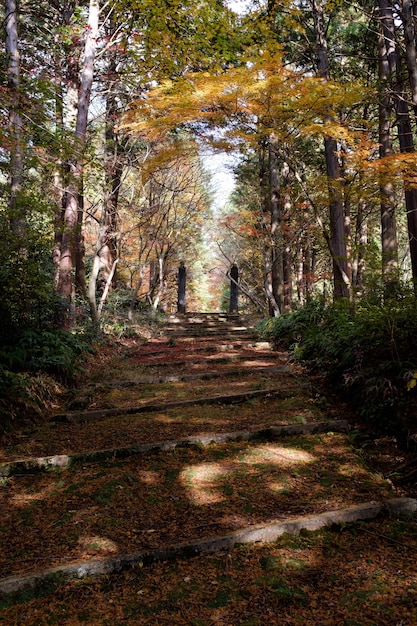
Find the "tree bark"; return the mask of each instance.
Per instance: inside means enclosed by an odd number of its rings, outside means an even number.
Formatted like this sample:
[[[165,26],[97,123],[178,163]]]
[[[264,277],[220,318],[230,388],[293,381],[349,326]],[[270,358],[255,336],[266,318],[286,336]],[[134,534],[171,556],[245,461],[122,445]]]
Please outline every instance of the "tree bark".
[[[367,234],[367,221],[365,216],[366,206],[365,198],[359,198],[356,219],[355,239],[356,249],[357,250],[352,270],[352,278],[355,295],[359,297],[363,296],[364,286],[365,264],[365,255],[367,244],[368,235]]]
[[[329,195],[330,237],[330,250],[333,262],[334,299],[349,298],[350,284],[346,284],[346,278],[349,274],[345,237],[345,231],[344,210],[341,191],[340,170],[337,154],[338,149],[336,140],[329,135],[324,141],[326,167]],[[317,75],[325,81],[330,79],[327,39],[324,24],[323,8],[321,0],[313,0],[313,8],[317,61]],[[330,114],[327,119],[333,120]]]
[[[408,71],[409,81],[411,89],[412,100],[415,114],[417,117],[417,62],[416,39],[415,21],[416,17],[415,5],[414,0],[401,0],[401,15],[403,23],[404,33],[405,59]]]
[[[401,14],[404,31],[404,40],[405,52],[404,57],[407,68],[414,112],[417,116],[417,62],[415,21],[415,9],[413,0],[401,0]],[[404,181],[405,187],[405,197],[410,255],[411,259],[412,275],[415,291],[417,287],[417,179],[410,181]],[[400,77],[397,81],[396,98],[396,107],[398,131],[401,153],[414,153],[415,149],[406,91],[402,80]],[[402,77],[400,56],[396,48],[397,76]]]
[[[272,293],[280,311],[282,312],[284,307],[284,290],[283,267],[283,247],[282,224],[282,208],[279,184],[279,173],[278,152],[277,139],[272,133],[269,139],[269,196],[270,212],[271,234],[271,267]]]
[[[75,135],[75,155],[70,164],[70,174],[71,178],[66,191],[66,200],[60,262],[58,291],[68,308],[68,313],[63,325],[68,326],[70,321],[69,313],[74,304],[76,253],[78,233],[81,184],[84,164],[83,156],[86,140],[86,134],[93,76],[99,18],[99,7],[98,0],[90,0],[88,21],[84,54],[84,58],[79,91]]]
[[[100,254],[101,266],[101,272],[107,284],[110,272],[114,273],[110,286],[116,288],[117,274],[112,270],[115,260],[118,256],[118,203],[123,174],[124,162],[123,148],[120,136],[117,130],[120,111],[120,98],[118,94],[118,87],[120,91],[120,82],[117,71],[118,58],[116,52],[110,48],[107,74],[106,123],[105,140],[106,195],[104,203],[104,220],[106,228],[103,244]],[[109,41],[114,35],[116,26],[112,19],[107,34]]]
[[[11,142],[10,168],[9,181],[11,218],[10,223],[16,235],[20,238],[24,233],[24,217],[18,204],[18,196],[21,189],[23,173],[22,125],[20,113],[20,59],[18,41],[17,14],[16,0],[5,0],[5,17],[7,66],[7,72],[8,86],[11,104],[9,108],[9,127]]]
[[[290,194],[288,190],[289,188],[290,170],[287,163],[285,163],[282,174],[284,183],[283,186],[283,272],[284,294],[284,310],[287,312],[291,310],[292,306],[292,268],[291,257],[293,241],[291,231],[291,212],[292,206]]]
[[[417,180],[404,180],[404,188],[407,219],[408,235],[412,272],[412,276],[415,288],[417,288],[417,185]],[[406,99],[406,95],[399,86],[396,99],[396,105],[398,134],[401,153],[415,153],[412,129],[408,106]]]
[[[269,168],[268,143],[264,138],[260,143],[259,148],[259,177],[260,199],[262,215],[262,221],[261,226],[264,234],[263,247],[263,254],[264,270],[263,281],[264,291],[268,304],[270,316],[278,317],[282,314],[273,292],[271,276],[272,272],[271,264],[270,225],[271,221],[270,216],[269,188],[268,179]]]
[[[396,49],[392,8],[389,0],[379,0],[379,36],[378,40],[379,56],[379,77],[382,84],[382,91],[379,108],[379,154],[381,159],[392,155],[392,125],[393,99],[391,95],[393,87],[393,81],[396,71]],[[380,179],[382,268],[385,285],[389,286],[398,282],[398,248],[395,209],[395,196],[393,182],[385,175],[381,174]]]

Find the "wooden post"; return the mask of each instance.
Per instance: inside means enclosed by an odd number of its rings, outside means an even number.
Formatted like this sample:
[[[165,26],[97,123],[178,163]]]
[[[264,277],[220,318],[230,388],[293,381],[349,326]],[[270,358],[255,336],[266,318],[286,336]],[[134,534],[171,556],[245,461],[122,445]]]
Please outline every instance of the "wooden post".
[[[177,313],[186,313],[186,268],[183,261],[181,262],[179,267],[178,274],[178,292]]]
[[[238,285],[239,271],[237,265],[234,263],[231,268],[230,273],[231,280],[230,285],[230,302],[229,313],[238,313]]]

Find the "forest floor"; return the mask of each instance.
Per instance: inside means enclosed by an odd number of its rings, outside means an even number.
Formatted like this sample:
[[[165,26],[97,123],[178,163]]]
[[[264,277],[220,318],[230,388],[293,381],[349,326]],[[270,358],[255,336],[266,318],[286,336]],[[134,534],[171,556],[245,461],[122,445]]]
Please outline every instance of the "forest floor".
[[[329,395],[283,352],[273,352],[268,344],[258,341],[243,318],[201,314],[171,320],[156,338],[107,339],[85,366],[82,384],[68,395],[67,403],[46,421],[9,437],[0,448],[0,622],[7,624],[110,624],[218,626],[309,625],[378,625],[411,626],[417,623],[417,551],[416,487],[396,484],[396,468],[405,460],[391,439],[359,436],[357,420],[339,400]]]

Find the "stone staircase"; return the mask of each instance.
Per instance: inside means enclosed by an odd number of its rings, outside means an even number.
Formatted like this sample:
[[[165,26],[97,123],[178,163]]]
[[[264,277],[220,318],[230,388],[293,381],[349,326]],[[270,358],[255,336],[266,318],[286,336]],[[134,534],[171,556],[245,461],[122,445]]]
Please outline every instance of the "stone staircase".
[[[189,313],[168,318],[163,336],[121,352],[117,364],[86,385],[87,407],[54,415],[48,424],[32,430],[20,444],[2,450],[0,467],[2,512],[0,595],[6,596],[37,588],[55,575],[60,581],[100,574],[107,576],[157,562],[221,553],[232,554],[237,545],[274,542],[285,533],[297,534],[304,530],[314,531],[330,525],[373,519],[386,510],[390,515],[413,514],[417,507],[414,499],[398,498],[390,483],[366,470],[348,438],[349,424],[319,401],[303,370],[288,363],[286,353],[273,352],[268,344],[257,339],[250,321],[237,315]]]

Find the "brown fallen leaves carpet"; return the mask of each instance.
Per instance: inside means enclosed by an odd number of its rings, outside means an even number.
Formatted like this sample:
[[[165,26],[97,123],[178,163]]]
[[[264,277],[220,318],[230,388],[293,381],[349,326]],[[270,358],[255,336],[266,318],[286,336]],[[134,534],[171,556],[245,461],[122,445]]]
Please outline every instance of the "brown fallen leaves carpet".
[[[132,554],[209,536],[225,535],[234,530],[302,515],[325,512],[364,502],[382,501],[405,494],[368,465],[349,435],[332,433],[298,436],[271,442],[263,440],[217,444],[72,466],[66,469],[4,477],[0,486],[0,580],[86,559]],[[284,535],[273,544],[236,546],[232,551],[134,568],[119,574],[65,581],[56,576],[47,579],[36,589],[0,598],[0,622],[7,624],[128,624],[214,626],[285,624],[344,626],[387,624],[401,626],[417,624],[417,522],[413,519],[380,518],[293,536]],[[251,400],[235,405],[196,405],[74,424],[49,422],[15,436],[0,451],[0,462],[33,456],[68,453],[177,438],[194,434],[251,429],[272,425],[333,419],[344,408],[332,406],[309,383],[302,369],[286,363],[286,354],[276,354],[249,335],[233,342],[193,335],[187,329],[182,337],[143,344],[128,339],[100,354],[101,371],[97,374],[97,360],[88,367],[84,385],[77,391],[83,410],[229,394],[237,391],[277,387],[282,392],[276,397]],[[180,370],[189,380],[150,383],[178,375]],[[227,360],[214,361],[224,351]]]

